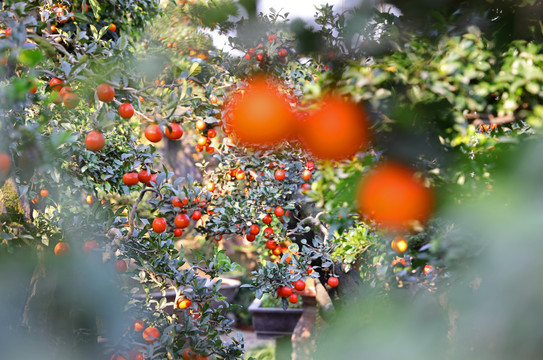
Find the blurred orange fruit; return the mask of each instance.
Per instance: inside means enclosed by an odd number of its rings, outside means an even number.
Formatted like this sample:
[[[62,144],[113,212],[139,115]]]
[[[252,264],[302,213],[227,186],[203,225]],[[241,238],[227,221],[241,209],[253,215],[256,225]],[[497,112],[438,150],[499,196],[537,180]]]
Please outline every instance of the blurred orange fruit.
[[[291,135],[294,126],[293,119],[293,114],[287,99],[270,79],[260,76],[251,81],[244,91],[234,94],[227,102],[227,110],[232,111],[227,121],[229,125],[242,143],[249,146],[267,146],[275,144],[287,138]]]
[[[362,180],[359,186],[357,198],[360,213],[381,225],[389,230],[398,231],[404,230],[410,227],[414,221],[425,222],[430,217],[434,204],[434,196],[432,190],[424,186],[422,182],[414,177],[414,172],[405,166],[397,163],[390,162],[379,165]]]
[[[366,145],[368,141],[368,123],[366,114],[360,105],[350,101],[346,101],[338,97],[330,96],[323,100],[319,107],[298,124],[298,136],[308,151],[317,157],[322,159],[339,160],[344,160],[354,155]]]

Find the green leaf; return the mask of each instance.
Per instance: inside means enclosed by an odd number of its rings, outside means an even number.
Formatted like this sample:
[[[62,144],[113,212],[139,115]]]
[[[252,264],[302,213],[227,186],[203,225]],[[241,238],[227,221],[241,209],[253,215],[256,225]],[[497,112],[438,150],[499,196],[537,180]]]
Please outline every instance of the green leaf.
[[[18,61],[30,67],[32,67],[38,64],[43,58],[43,54],[41,50],[39,49],[27,49],[29,50],[24,50],[19,54]]]

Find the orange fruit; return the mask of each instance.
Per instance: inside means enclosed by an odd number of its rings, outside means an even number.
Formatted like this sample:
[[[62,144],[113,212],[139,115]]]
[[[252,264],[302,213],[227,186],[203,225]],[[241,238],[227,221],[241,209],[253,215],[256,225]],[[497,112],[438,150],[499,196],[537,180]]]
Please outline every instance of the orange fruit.
[[[384,163],[377,167],[362,180],[359,186],[357,198],[360,213],[388,229],[398,231],[407,229],[414,221],[425,222],[430,216],[433,209],[434,199],[432,190],[424,186],[422,182],[414,177],[414,172],[403,165],[395,163]]]
[[[79,97],[75,94],[71,92],[67,92],[62,98],[63,100],[64,106],[69,109],[72,109],[76,107],[79,103]]]
[[[191,349],[187,349],[182,353],[183,360],[196,360],[197,358],[197,354]]]
[[[89,194],[86,198],[86,202],[89,204],[92,204],[93,202],[93,197],[90,195]]]
[[[99,244],[94,240],[89,240],[91,241],[85,241],[83,244],[83,250],[85,253],[89,253],[95,248],[99,248]]]
[[[92,151],[97,151],[101,150],[104,146],[105,144],[105,140],[103,135],[99,132],[95,131],[92,131],[87,134],[85,139],[85,143],[88,149]]]
[[[166,230],[167,226],[167,223],[165,219],[160,217],[154,219],[152,225],[154,231],[158,233],[162,233]]]
[[[120,105],[118,111],[120,116],[124,119],[130,119],[134,114],[134,110],[133,106],[129,103],[122,103],[124,104]]]
[[[331,287],[337,287],[339,282],[338,278],[331,276],[328,280],[328,285]]]
[[[183,134],[183,131],[180,125],[176,123],[170,123],[169,125],[165,127],[165,129],[164,133],[168,139],[172,140],[176,140],[181,138]]]
[[[145,321],[137,319],[139,320],[135,320],[133,326],[134,331],[137,332],[142,331],[144,328],[144,322]]]
[[[202,120],[198,120],[196,123],[196,128],[201,131],[202,129],[203,131],[206,127],[206,123]]]
[[[40,192],[41,197],[45,198],[49,196],[49,191],[45,189],[42,189]]]
[[[128,186],[130,186],[137,185],[139,181],[138,177],[138,173],[134,172],[130,172],[123,175],[123,183]]]
[[[215,189],[215,184],[211,182],[209,182],[206,186],[206,187],[209,192],[213,192]]]
[[[109,30],[113,32],[115,32],[117,28],[117,26],[113,23],[112,22],[109,26]]]
[[[143,169],[145,170],[141,170],[138,174],[138,179],[140,183],[147,184],[151,179],[151,177],[152,175],[150,171]]]
[[[159,330],[154,327],[150,326],[151,327],[148,327],[144,330],[143,335],[144,340],[149,341],[147,342],[152,342],[156,341],[160,338],[160,334]]]
[[[404,237],[397,236],[399,237],[395,237],[391,243],[391,248],[396,252],[401,253],[406,251],[408,247],[408,244]]]
[[[177,307],[181,309],[185,309],[189,307],[191,304],[191,300],[187,298],[179,298],[177,301]]]
[[[329,96],[323,100],[318,109],[314,111],[304,120],[299,123],[298,134],[301,141],[308,151],[317,157],[322,159],[339,160],[344,160],[354,155],[368,143],[368,130],[367,117],[365,113],[359,105],[353,102],[344,100],[338,97]]]
[[[180,214],[175,217],[174,222],[175,226],[182,229],[187,227],[190,225],[190,221],[189,217],[185,214]]]
[[[57,243],[54,249],[54,252],[56,256],[60,256],[59,257],[68,255],[70,252],[70,246],[68,243],[64,242],[61,242]]]
[[[249,146],[253,145],[257,146],[262,145],[266,146],[276,144],[288,138],[292,133],[294,124],[293,121],[293,114],[288,100],[268,78],[260,76],[252,80],[243,93],[238,93],[231,97],[227,102],[227,109],[231,113],[227,122],[242,143]]]
[[[96,87],[96,93],[99,100],[103,102],[110,102],[114,99],[115,95],[115,91],[113,87],[108,84],[104,83],[101,84]]]
[[[124,260],[120,259],[116,261],[114,265],[115,271],[120,274],[126,272],[127,270],[127,264]]]
[[[56,78],[52,78],[49,83],[49,87],[54,91],[59,91],[62,89],[64,82],[64,81],[55,77]]]
[[[145,136],[150,142],[154,142],[155,143],[161,141],[163,137],[163,134],[161,130],[159,125],[155,124],[150,124],[145,130]]]

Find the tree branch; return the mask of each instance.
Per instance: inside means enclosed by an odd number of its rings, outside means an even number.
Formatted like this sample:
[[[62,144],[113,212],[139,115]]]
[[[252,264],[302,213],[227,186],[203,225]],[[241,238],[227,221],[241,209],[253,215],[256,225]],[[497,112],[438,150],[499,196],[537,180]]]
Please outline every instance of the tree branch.
[[[123,240],[127,240],[133,235],[134,229],[134,219],[137,208],[139,204],[142,200],[145,193],[148,192],[154,192],[160,196],[160,192],[154,188],[150,187],[151,188],[145,188],[141,191],[139,196],[138,198],[133,205],[129,215],[129,230],[127,234]]]
[[[508,115],[497,117],[491,114],[481,114],[474,112],[470,112],[466,110],[463,113],[464,118],[469,121],[472,121],[473,125],[493,124],[500,125],[518,120],[514,115]]]

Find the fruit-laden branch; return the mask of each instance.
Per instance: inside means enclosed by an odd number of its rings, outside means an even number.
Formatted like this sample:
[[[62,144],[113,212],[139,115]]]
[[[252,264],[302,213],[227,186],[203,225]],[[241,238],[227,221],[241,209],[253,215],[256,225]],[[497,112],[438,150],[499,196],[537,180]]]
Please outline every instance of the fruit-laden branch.
[[[139,196],[133,205],[129,215],[129,230],[127,234],[124,239],[125,241],[129,239],[132,235],[134,231],[134,220],[136,211],[139,204],[142,200],[145,193],[148,192],[154,192],[158,195],[160,196],[160,192],[157,190],[151,187],[152,188],[146,188],[141,191]]]
[[[491,114],[481,114],[474,112],[473,113],[466,110],[463,113],[464,118],[469,121],[472,121],[473,125],[494,124],[499,125],[512,122],[518,119],[513,115],[508,115],[497,117]]]

